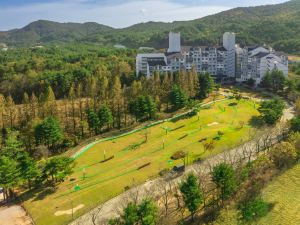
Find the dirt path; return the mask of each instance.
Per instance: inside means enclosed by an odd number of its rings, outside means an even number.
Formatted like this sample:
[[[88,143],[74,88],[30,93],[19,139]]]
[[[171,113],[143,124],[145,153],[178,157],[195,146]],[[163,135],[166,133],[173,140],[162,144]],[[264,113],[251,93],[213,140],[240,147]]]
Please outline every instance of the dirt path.
[[[123,207],[138,194],[138,199],[148,196],[156,197],[161,196],[162,190],[162,185],[167,185],[166,180],[175,185],[181,181],[185,174],[192,172],[210,173],[210,168],[222,162],[227,161],[234,163],[242,158],[246,160],[251,160],[255,159],[258,152],[273,144],[277,143],[282,131],[278,125],[277,127],[269,129],[266,133],[257,136],[259,137],[229,151],[227,151],[211,157],[205,160],[201,163],[188,166],[185,172],[182,176],[170,180],[169,178],[158,178],[147,182],[120,195],[113,198],[74,221],[69,225],[82,225],[107,224],[108,219],[118,216]],[[284,122],[294,117],[293,111],[294,113],[293,107],[285,109],[282,119]]]
[[[0,209],[0,225],[33,225],[31,218],[28,215],[27,216],[25,211],[21,206],[17,205],[13,205],[11,206],[1,206]]]

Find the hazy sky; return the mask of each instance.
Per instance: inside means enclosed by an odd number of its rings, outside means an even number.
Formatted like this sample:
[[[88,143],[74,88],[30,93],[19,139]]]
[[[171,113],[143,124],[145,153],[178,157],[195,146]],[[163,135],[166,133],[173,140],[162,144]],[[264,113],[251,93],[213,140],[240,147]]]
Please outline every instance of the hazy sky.
[[[176,20],[191,20],[239,6],[251,6],[281,3],[288,0],[0,0],[0,30],[7,30],[22,27],[33,21],[41,19],[50,20],[61,22],[95,22],[119,28],[129,26],[140,22],[153,21],[159,21],[170,22]]]

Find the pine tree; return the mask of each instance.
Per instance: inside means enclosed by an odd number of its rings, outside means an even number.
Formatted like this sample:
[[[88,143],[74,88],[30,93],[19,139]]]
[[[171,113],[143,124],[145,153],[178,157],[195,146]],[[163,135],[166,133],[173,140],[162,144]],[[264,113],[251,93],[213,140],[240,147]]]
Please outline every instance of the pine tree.
[[[186,106],[187,102],[187,97],[185,93],[183,92],[181,88],[175,85],[172,89],[170,93],[170,101],[173,106],[174,110],[177,110],[182,108]]]
[[[46,88],[46,89],[44,93],[41,93],[39,100],[40,104],[42,108],[42,117],[44,118],[48,116],[54,116],[56,112],[56,100],[55,95],[50,85]]]
[[[92,131],[96,134],[99,134],[100,130],[100,123],[99,118],[96,112],[92,109],[88,109],[86,113],[87,115],[87,120],[89,127],[90,131]]]
[[[37,111],[39,111],[38,108],[38,100],[34,93],[34,91],[31,95],[30,100],[30,104],[31,118],[36,118],[36,116],[37,116],[39,112]]]
[[[4,188],[4,192],[3,190],[4,195],[4,199],[9,199],[11,196],[12,198],[13,188],[19,183],[20,177],[20,171],[19,171],[17,162],[11,158],[3,155],[1,156],[0,157],[0,186]]]
[[[35,136],[37,143],[42,143],[48,146],[48,148],[52,148],[56,145],[62,141],[63,137],[64,136],[58,120],[53,117],[48,117],[41,122],[43,123],[38,124],[35,128]]]
[[[6,109],[9,119],[9,123],[11,128],[13,127],[16,114],[15,109],[15,104],[13,99],[11,95],[9,95],[6,99]]]
[[[76,89],[76,96],[79,102],[79,106],[80,122],[81,135],[83,138],[84,134],[84,125],[83,127],[84,121],[84,110],[85,112],[84,101],[82,95],[82,87],[81,83],[79,83]]]
[[[102,106],[99,110],[98,114],[99,122],[99,126],[101,130],[104,126],[107,126],[109,128],[113,121],[111,110],[106,106]]]
[[[118,128],[120,128],[121,127],[122,105],[124,102],[123,96],[122,93],[120,78],[117,76],[115,76],[112,83],[111,88],[111,106],[114,118],[115,118]]]
[[[76,98],[74,86],[74,83],[73,83],[70,88],[68,96],[68,98],[71,104],[71,110],[72,118],[73,130],[73,134],[77,133],[76,132],[76,117],[75,113],[76,101],[75,103]]]
[[[29,107],[30,100],[28,95],[25,91],[23,95],[23,99],[22,101],[23,107],[24,117],[26,120],[27,121],[31,119],[30,114],[30,105]]]
[[[4,126],[4,119],[5,121],[4,116],[5,111],[6,103],[5,97],[1,94],[0,95],[0,122],[3,130]]]
[[[184,200],[186,206],[190,212],[192,217],[193,222],[195,213],[200,206],[203,201],[203,194],[199,187],[198,181],[196,176],[192,174],[189,174],[185,181],[180,185],[180,190],[183,196],[183,200]]]

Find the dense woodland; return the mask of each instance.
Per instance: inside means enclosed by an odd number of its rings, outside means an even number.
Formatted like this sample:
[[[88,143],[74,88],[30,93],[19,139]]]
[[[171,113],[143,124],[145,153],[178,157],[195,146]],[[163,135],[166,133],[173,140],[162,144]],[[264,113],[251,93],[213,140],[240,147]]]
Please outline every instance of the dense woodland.
[[[290,53],[300,52],[300,29],[299,25],[300,21],[300,0],[292,0],[282,4],[263,6],[239,8],[233,9],[210,16],[190,21],[180,21],[171,23],[153,22],[143,23],[122,29],[116,29],[95,23],[89,23],[81,24],[71,23],[63,24],[47,21],[40,21],[34,22],[23,28],[0,33],[0,42],[6,43],[10,46],[26,46],[49,43],[88,43],[97,44],[105,46],[109,45],[122,44],[127,47],[134,48],[145,46],[159,48],[166,48],[168,45],[168,32],[172,30],[181,32],[183,45],[215,45],[220,44],[223,33],[227,31],[235,32],[237,35],[237,43],[244,45],[261,45],[265,44],[273,46],[275,49]]]
[[[2,148],[1,154],[9,165],[13,159],[18,170],[20,161],[24,157],[34,164],[35,160],[46,159],[61,153],[89,137],[113,130],[132,127],[137,123],[155,119],[185,107],[194,105],[196,100],[200,100],[206,97],[214,88],[214,83],[209,74],[198,74],[194,71],[169,74],[154,74],[149,80],[142,76],[136,77],[133,64],[135,51],[131,50],[116,50],[82,45],[74,47],[66,44],[62,49],[55,46],[40,48],[30,48],[14,50],[3,53],[0,57],[0,88],[1,92],[0,103],[1,144]],[[47,162],[38,173],[34,173],[35,180],[43,182],[48,179]],[[58,162],[51,162],[52,158],[46,161],[55,167],[62,164],[61,169],[65,167],[65,159],[57,158]],[[52,182],[68,174],[59,170],[55,170],[56,175],[52,175]],[[13,155],[6,152],[6,148],[12,148]],[[16,143],[9,147],[11,142]]]

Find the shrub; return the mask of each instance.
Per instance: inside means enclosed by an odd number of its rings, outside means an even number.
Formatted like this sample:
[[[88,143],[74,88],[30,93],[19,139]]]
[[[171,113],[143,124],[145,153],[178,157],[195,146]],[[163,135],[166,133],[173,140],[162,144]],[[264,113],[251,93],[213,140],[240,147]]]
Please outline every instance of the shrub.
[[[289,167],[294,164],[297,158],[297,153],[295,147],[291,144],[287,142],[282,142],[274,147],[271,151],[270,154],[270,156],[276,167],[280,169],[285,167]]]
[[[164,176],[171,171],[169,170],[171,169],[166,168],[166,169],[161,170],[159,173],[160,176]]]
[[[250,222],[251,221],[255,220],[264,216],[267,215],[267,214],[269,210],[269,204],[265,202],[262,198],[258,197],[253,200],[247,201],[239,205],[239,207],[243,220]]]
[[[171,157],[172,160],[176,160],[184,158],[186,155],[187,154],[183,151],[178,151],[174,153]]]
[[[224,132],[220,131],[218,131],[218,135],[221,136],[225,135],[224,134]]]
[[[175,128],[170,131],[175,131],[180,129],[184,127],[185,127],[185,125],[181,125],[181,126]]]
[[[300,119],[298,116],[297,118],[293,118],[290,122],[291,126],[291,130],[295,132],[300,132]]]
[[[237,106],[237,103],[235,102],[231,103],[229,103],[228,106]]]
[[[139,170],[151,165],[151,162],[147,163],[142,165],[143,166],[138,167],[137,171],[138,170]]]
[[[100,162],[101,163],[103,163],[113,159],[115,157],[113,156],[110,157],[105,159]]]
[[[272,161],[269,157],[265,155],[260,155],[256,160],[251,163],[250,170],[250,174],[251,176],[266,173],[264,172],[270,168],[274,167],[274,165]]]
[[[181,140],[188,136],[188,134],[186,134],[184,135],[177,139],[180,140]]]

